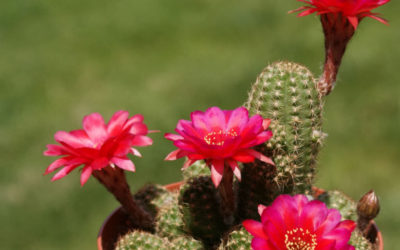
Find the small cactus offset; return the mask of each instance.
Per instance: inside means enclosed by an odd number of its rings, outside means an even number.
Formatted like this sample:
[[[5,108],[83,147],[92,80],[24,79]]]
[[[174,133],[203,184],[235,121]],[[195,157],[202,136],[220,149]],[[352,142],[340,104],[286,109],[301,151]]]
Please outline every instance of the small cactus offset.
[[[277,173],[276,180],[282,191],[287,190],[294,193],[309,193],[315,173],[315,167],[317,155],[323,138],[323,134],[321,130],[322,122],[322,103],[316,86],[316,82],[312,74],[306,67],[290,62],[277,62],[265,68],[252,87],[246,105],[251,114],[258,114],[271,119],[271,123],[270,127],[273,133],[272,139],[265,144],[262,151],[267,155],[272,157],[277,167]]]
[[[149,233],[135,230],[127,234],[120,239],[117,244],[116,250],[145,250],[166,249],[172,249],[169,241],[165,238],[160,237],[156,235]]]
[[[185,236],[186,237],[178,237],[171,241],[172,248],[170,249],[179,250],[204,250],[204,246],[203,245],[200,241],[196,240],[193,238]]]
[[[366,239],[359,230],[355,230],[353,233],[351,238],[349,244],[355,247],[355,249],[360,250],[371,250],[375,249],[369,240]]]
[[[175,250],[184,250],[189,249],[200,250],[204,249],[200,242],[190,237],[179,237],[171,241],[165,238],[146,232],[136,230],[131,232],[120,238],[115,249],[118,250],[156,250],[160,249]]]
[[[187,180],[193,177],[206,176],[210,176],[210,170],[206,163],[199,161],[197,161],[191,166],[187,168],[182,172],[184,180]]]
[[[146,185],[139,190],[134,196],[135,200],[137,200],[139,204],[143,207],[154,217],[155,217],[160,207],[162,207],[167,204],[171,204],[173,201],[173,195],[169,192],[163,187],[159,185],[152,185],[148,184],[150,185]]]
[[[351,198],[339,191],[335,190],[332,191],[328,191],[321,194],[317,197],[319,201],[320,200],[326,204],[328,208],[333,208],[339,210],[341,214],[343,219],[357,220],[356,204],[355,201],[351,199]]]
[[[165,237],[172,241],[175,238],[185,236],[186,232],[184,231],[184,227],[183,218],[181,213],[179,209],[177,195],[176,193],[173,204],[162,207],[159,211],[156,218],[156,234],[162,237]]]
[[[251,243],[253,236],[246,230],[242,227],[239,227],[234,230],[228,234],[228,236],[223,241],[218,248],[218,250],[247,250],[251,248]]]

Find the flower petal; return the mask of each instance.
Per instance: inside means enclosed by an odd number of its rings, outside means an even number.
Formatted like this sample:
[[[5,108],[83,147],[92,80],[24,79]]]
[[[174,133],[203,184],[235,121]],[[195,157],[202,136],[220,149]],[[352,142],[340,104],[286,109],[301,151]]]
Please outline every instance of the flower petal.
[[[249,119],[248,116],[248,111],[247,109],[243,107],[240,107],[232,111],[229,117],[229,120],[227,121],[226,130],[229,131],[233,129],[239,128],[240,132],[242,130],[247,123]]]
[[[125,123],[127,120],[129,116],[129,113],[126,111],[120,110],[114,114],[108,123],[107,128],[108,129],[106,129],[109,136],[114,136],[118,134],[123,130]]]
[[[49,144],[47,145],[47,149],[48,150],[44,151],[43,155],[48,156],[57,156],[64,155],[72,153],[72,151],[65,147],[61,145]]]
[[[268,157],[264,155],[259,152],[252,149],[247,149],[249,150],[246,150],[247,153],[262,161],[271,165],[275,166],[274,162]]]
[[[68,174],[79,165],[69,165],[71,166],[66,166],[58,172],[52,177],[51,181],[55,181],[64,177]]]
[[[92,113],[92,114],[85,116],[83,120],[83,127],[85,131],[89,137],[93,142],[96,145],[104,142],[107,136],[106,127],[102,116],[98,113]]]
[[[82,171],[80,181],[82,187],[87,181],[90,177],[92,173],[92,171],[93,171],[91,166],[85,166]]]
[[[68,159],[64,157],[65,158],[61,158],[56,160],[49,165],[44,174],[45,175],[46,175],[65,165],[66,162],[68,162]]]
[[[218,160],[213,160],[211,164],[211,178],[216,188],[217,187],[218,187],[221,181],[223,175],[224,169],[224,161]]]
[[[130,148],[132,154],[138,157],[142,157],[141,153],[136,149],[132,147],[133,148]]]
[[[89,145],[84,141],[83,141],[79,138],[75,136],[70,133],[63,131],[58,131],[54,136],[55,140],[60,143],[63,143],[73,148],[79,148],[83,147],[92,146],[92,145],[93,144]]]
[[[251,234],[255,237],[261,238],[267,240],[268,238],[264,231],[263,224],[259,222],[254,220],[248,219],[249,220],[244,220],[242,223],[243,227]]]
[[[132,146],[147,146],[152,145],[153,141],[151,138],[143,135],[139,135],[135,136],[131,143],[132,143]]]
[[[178,150],[173,151],[167,155],[165,159],[163,160],[169,160],[167,161],[175,160],[179,158],[178,155],[181,151],[181,149],[176,149]]]
[[[147,126],[143,123],[134,123],[131,127],[129,131],[129,133],[136,135],[146,135],[148,134],[148,130]]]
[[[112,162],[120,168],[128,171],[135,172],[135,166],[133,162],[130,159],[126,158],[113,157],[111,160]]]
[[[173,141],[182,140],[184,139],[184,137],[180,135],[169,133],[165,133],[164,137],[169,140]]]
[[[234,160],[227,160],[228,165],[231,167],[232,171],[239,181],[241,181],[241,172],[239,166],[238,168],[238,163]]]
[[[223,111],[217,107],[212,107],[208,109],[207,109],[205,113],[206,122],[209,128],[211,128],[211,130],[218,128],[219,129],[225,130],[226,126],[226,121],[225,116]]]
[[[265,239],[259,238],[253,238],[251,245],[252,249],[255,250],[274,250],[274,248],[270,246],[270,244]]]

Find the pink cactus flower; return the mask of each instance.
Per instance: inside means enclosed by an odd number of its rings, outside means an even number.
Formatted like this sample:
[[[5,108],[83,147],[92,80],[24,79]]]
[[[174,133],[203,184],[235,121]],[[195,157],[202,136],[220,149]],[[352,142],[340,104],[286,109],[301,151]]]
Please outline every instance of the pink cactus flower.
[[[217,188],[221,181],[225,166],[229,166],[237,178],[241,178],[238,162],[246,163],[253,162],[256,158],[266,163],[273,164],[272,160],[251,148],[265,142],[271,138],[272,132],[267,129],[270,123],[270,119],[264,119],[259,115],[255,115],[249,118],[248,110],[242,107],[232,110],[222,110],[217,107],[211,107],[204,112],[200,111],[195,111],[191,113],[191,121],[183,120],[179,121],[175,130],[178,134],[165,133],[165,138],[172,141],[178,149],[170,153],[165,160],[174,160],[186,156],[188,159],[183,166],[183,170],[198,160],[205,160],[207,164],[211,169],[211,176],[214,184]]]
[[[147,126],[143,122],[143,115],[136,115],[130,118],[127,111],[118,111],[113,115],[108,124],[105,124],[102,116],[96,112],[84,117],[83,122],[83,129],[75,130],[70,132],[58,131],[53,138],[61,145],[51,144],[47,145],[47,149],[43,154],[47,156],[63,156],[49,165],[44,174],[48,174],[62,167],[62,169],[53,176],[52,181],[62,178],[79,166],[83,165],[80,181],[82,186],[84,185],[94,171],[109,167],[117,167],[125,170],[134,172],[135,168],[134,163],[126,156],[130,153],[140,157],[140,153],[132,146],[146,146],[152,144],[152,140],[146,136],[148,132]]]
[[[328,209],[324,203],[317,200],[309,201],[305,195],[297,195],[293,196],[287,195],[279,195],[269,207],[259,206],[259,212],[261,216],[261,222],[253,220],[244,220],[243,225],[254,237],[251,245],[254,250],[281,250],[285,249],[290,250],[304,249],[317,250],[348,250],[355,248],[348,244],[352,233],[356,226],[356,222],[349,220],[341,221],[341,216],[338,210],[334,209]]]
[[[380,17],[378,13],[372,13],[371,11],[376,8],[389,2],[391,0],[297,0],[309,5],[305,6],[293,11],[302,11],[298,16],[305,16],[310,14],[315,13],[319,15],[330,13],[341,13],[353,26],[355,30],[359,22],[365,17],[369,17],[377,20],[385,24],[387,24],[386,20]]]

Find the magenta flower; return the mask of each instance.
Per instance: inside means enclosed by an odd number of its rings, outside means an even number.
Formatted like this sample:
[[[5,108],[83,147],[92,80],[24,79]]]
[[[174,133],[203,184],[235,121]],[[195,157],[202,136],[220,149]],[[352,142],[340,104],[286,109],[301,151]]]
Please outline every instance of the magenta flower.
[[[136,115],[130,118],[128,112],[124,111],[118,111],[113,115],[108,124],[105,124],[101,115],[97,113],[91,114],[83,118],[83,129],[71,131],[72,132],[58,131],[53,138],[61,145],[51,144],[47,145],[47,149],[43,154],[47,156],[63,156],[49,165],[45,172],[46,175],[62,167],[64,167],[52,177],[52,181],[62,178],[79,166],[83,165],[80,182],[83,186],[94,171],[103,169],[108,166],[121,168],[121,169],[134,172],[135,168],[134,163],[126,156],[130,153],[140,157],[140,153],[132,146],[146,146],[152,144],[152,140],[146,136],[148,132],[147,126],[143,122],[143,115]]]
[[[211,169],[211,178],[217,188],[223,176],[225,166],[229,166],[239,180],[241,176],[237,161],[245,163],[253,162],[256,158],[269,164],[273,164],[272,160],[251,148],[265,142],[271,138],[272,132],[267,129],[270,123],[270,119],[264,119],[259,115],[255,115],[250,118],[246,108],[242,107],[232,110],[222,110],[217,107],[211,107],[204,112],[200,111],[195,111],[191,113],[191,121],[183,120],[179,121],[175,130],[178,134],[165,133],[165,138],[174,142],[174,144],[178,149],[170,153],[165,160],[174,160],[186,156],[188,159],[183,166],[183,170],[198,160],[205,160],[207,164]]]
[[[374,9],[389,2],[391,0],[297,0],[309,5],[301,7],[295,11],[302,11],[298,16],[305,16],[314,13],[318,15],[326,14],[331,13],[339,13],[349,21],[353,26],[355,30],[359,22],[365,17],[369,17],[377,20],[387,25],[387,21],[379,16],[379,14],[371,12]]]
[[[297,195],[293,196],[287,195],[279,195],[270,206],[266,207],[259,205],[259,211],[261,218],[261,222],[250,220],[244,220],[243,225],[254,237],[252,241],[252,248],[256,250],[279,250],[286,249],[295,250],[299,249],[322,250],[348,250],[355,248],[348,244],[352,233],[356,226],[356,222],[349,220],[341,221],[341,216],[338,210],[334,209],[328,209],[324,203],[317,200],[309,201],[305,195]]]

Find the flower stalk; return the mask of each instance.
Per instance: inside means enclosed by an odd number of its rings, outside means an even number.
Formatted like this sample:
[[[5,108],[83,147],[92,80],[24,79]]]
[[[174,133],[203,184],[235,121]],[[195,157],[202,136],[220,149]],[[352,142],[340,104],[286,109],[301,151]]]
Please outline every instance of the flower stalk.
[[[131,192],[128,184],[126,180],[125,173],[122,169],[114,167],[107,167],[100,170],[94,171],[92,175],[102,184],[103,184],[108,191],[119,201],[123,209],[130,217],[134,226],[143,230],[148,231],[154,231],[154,222],[152,216],[147,212],[135,201]]]
[[[233,172],[229,166],[225,166],[223,176],[220,184],[218,187],[218,191],[220,195],[221,199],[221,205],[222,213],[224,216],[224,220],[225,224],[229,225],[233,225],[234,221],[234,217],[236,209],[235,201],[235,197],[233,189]]]
[[[318,89],[321,96],[325,96],[329,94],[333,89],[336,79],[339,68],[348,43],[354,34],[355,31],[354,28],[348,20],[339,13],[330,13],[321,15],[321,21],[325,38],[325,58],[324,69],[320,79],[318,83]]]

